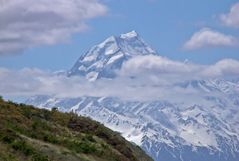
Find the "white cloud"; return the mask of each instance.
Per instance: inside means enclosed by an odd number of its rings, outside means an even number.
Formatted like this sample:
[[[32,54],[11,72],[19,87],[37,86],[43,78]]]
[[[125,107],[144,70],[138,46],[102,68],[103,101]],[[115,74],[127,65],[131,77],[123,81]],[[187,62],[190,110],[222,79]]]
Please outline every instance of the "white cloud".
[[[104,96],[109,97],[118,97],[123,99],[136,100],[151,100],[162,98],[171,97],[177,93],[186,94],[186,95],[191,94],[195,91],[193,91],[171,87],[168,79],[166,82],[164,77],[157,75],[152,80],[152,77],[144,76],[133,79],[126,77],[119,77],[113,80],[103,79],[99,80],[95,82],[89,82],[81,77],[74,77],[68,78],[64,76],[60,76],[54,75],[50,72],[42,71],[38,69],[24,69],[15,71],[6,69],[0,68],[0,81],[2,82],[0,85],[0,95],[3,95],[5,97],[29,97],[35,95],[54,95],[57,97],[74,97],[89,96],[100,97]]]
[[[204,28],[199,31],[193,34],[193,35],[190,40],[187,41],[184,45],[184,49],[188,50],[192,50],[204,48],[215,47],[234,47],[238,45],[238,40],[234,37],[230,35],[226,35],[222,33],[212,30],[208,28]]]
[[[168,83],[170,84],[181,81],[196,79],[207,79],[219,77],[221,78],[234,77],[239,77],[239,61],[234,59],[223,59],[211,65],[203,65],[177,61],[171,60],[167,58],[153,55],[146,56],[139,56],[131,59],[124,63],[122,68],[119,72],[119,76],[124,77],[131,77],[138,78],[142,80],[146,77],[152,79],[150,80],[151,84],[154,80],[160,81],[160,83],[165,82],[164,85]]]
[[[150,74],[172,74],[187,73],[191,73],[196,71],[194,70],[198,70],[199,66],[198,64],[197,66],[193,64],[180,62],[178,61],[174,61],[167,58],[153,55],[148,55],[146,56],[138,56],[134,58],[131,59],[124,64],[121,71],[121,74],[126,75],[145,74],[145,73]]]
[[[0,55],[4,54],[15,53],[20,52],[28,48],[43,45],[50,45],[65,42],[69,40],[72,34],[76,33],[81,32],[87,28],[87,25],[85,24],[85,20],[105,15],[107,11],[107,7],[102,4],[96,0],[10,0],[6,1],[4,0],[0,0]]]
[[[239,3],[234,4],[231,8],[230,11],[230,12],[226,14],[222,14],[220,17],[222,22],[227,26],[232,27],[239,28]]]
[[[169,99],[175,96],[175,99],[180,97],[185,98],[189,97],[191,95],[195,96],[199,95],[197,90],[189,89],[182,89],[174,84],[182,83],[186,81],[198,79],[199,80],[203,79],[235,77],[239,77],[239,61],[231,59],[225,59],[220,61],[213,65],[208,66],[184,63],[170,60],[169,59],[155,56],[141,56],[132,59],[125,63],[119,73],[118,77],[112,80],[106,79],[101,79],[94,82],[88,82],[85,78],[79,77],[65,77],[65,75],[54,74],[54,73],[37,69],[32,69],[12,70],[0,68],[0,95],[7,96],[23,96],[27,97],[35,95],[55,95],[58,97],[69,97],[92,96],[100,97],[104,96],[119,97],[125,99],[138,99],[142,100],[157,99]]]
[[[232,59],[224,59],[220,61],[213,65],[208,66],[203,72],[206,76],[216,77],[239,76],[239,61]]]

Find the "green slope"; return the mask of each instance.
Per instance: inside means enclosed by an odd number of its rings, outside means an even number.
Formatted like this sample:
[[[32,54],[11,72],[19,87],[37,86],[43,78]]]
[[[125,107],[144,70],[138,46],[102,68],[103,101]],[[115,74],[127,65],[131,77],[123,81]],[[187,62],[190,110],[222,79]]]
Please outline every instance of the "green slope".
[[[152,161],[152,159],[145,154],[140,148],[128,142],[117,133],[112,131],[101,124],[88,118],[78,116],[72,113],[62,113],[56,110],[50,111],[36,108],[22,104],[18,104],[0,99],[0,161],[46,161],[50,160],[55,161]]]

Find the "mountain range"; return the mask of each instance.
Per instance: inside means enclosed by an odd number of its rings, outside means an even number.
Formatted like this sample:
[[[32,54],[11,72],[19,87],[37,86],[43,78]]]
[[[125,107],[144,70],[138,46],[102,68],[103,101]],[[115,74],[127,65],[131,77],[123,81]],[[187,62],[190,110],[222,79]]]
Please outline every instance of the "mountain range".
[[[191,90],[196,92],[197,98],[190,96],[181,98],[181,93],[175,93],[171,98],[165,99],[165,98],[150,100],[137,100],[123,99],[116,97],[98,97],[94,96],[70,97],[61,98],[56,96],[38,95],[30,98],[24,103],[34,105],[43,108],[51,109],[53,107],[57,107],[60,111],[67,112],[71,111],[80,115],[89,117],[102,123],[106,126],[121,133],[124,138],[140,146],[156,161],[238,161],[239,155],[239,79],[207,78],[198,79],[193,78],[191,79],[175,81],[174,87],[178,88],[183,91]],[[111,36],[101,43],[93,47],[79,58],[72,68],[66,72],[66,77],[73,77],[77,76],[82,77],[93,83],[103,79],[112,80],[117,79],[119,72],[124,64],[133,58],[140,56],[147,56],[152,55],[159,58],[158,52],[145,43],[138,33],[134,31],[118,36]],[[181,101],[176,101],[178,97]]]

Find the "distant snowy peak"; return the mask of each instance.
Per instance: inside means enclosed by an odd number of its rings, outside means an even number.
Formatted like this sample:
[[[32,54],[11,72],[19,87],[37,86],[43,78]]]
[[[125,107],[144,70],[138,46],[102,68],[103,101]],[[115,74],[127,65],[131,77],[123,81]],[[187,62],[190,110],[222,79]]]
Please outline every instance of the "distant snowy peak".
[[[133,30],[134,31],[129,32],[125,34],[121,34],[120,37],[120,38],[125,39],[133,38],[138,37],[138,33],[137,32]]]
[[[180,87],[183,88],[188,88],[195,89],[199,91],[202,91],[207,93],[212,92],[220,92],[229,94],[238,93],[239,91],[239,83],[227,80],[222,79],[218,79],[214,78],[216,79],[200,80],[189,80],[184,82],[176,83],[175,85]]]
[[[93,47],[83,55],[79,59],[68,73],[68,76],[82,76],[87,78],[88,80],[93,81],[100,78],[115,78],[115,70],[120,69],[123,63],[129,59],[135,56],[144,55],[149,55],[151,54],[156,55],[156,51],[144,42],[139,35],[139,34],[134,31],[124,34],[119,35],[121,36],[111,36],[101,43]]]

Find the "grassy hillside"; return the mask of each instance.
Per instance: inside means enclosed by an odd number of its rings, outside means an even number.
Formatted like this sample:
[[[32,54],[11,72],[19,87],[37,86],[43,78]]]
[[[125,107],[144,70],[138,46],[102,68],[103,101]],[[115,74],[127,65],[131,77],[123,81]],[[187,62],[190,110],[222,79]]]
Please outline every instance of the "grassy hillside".
[[[54,109],[51,111],[36,108],[22,104],[18,104],[11,102],[6,102],[0,98],[0,161],[58,161],[152,161],[140,148],[128,142],[117,133],[110,130],[99,123],[87,118],[78,116],[72,113],[62,113]]]

